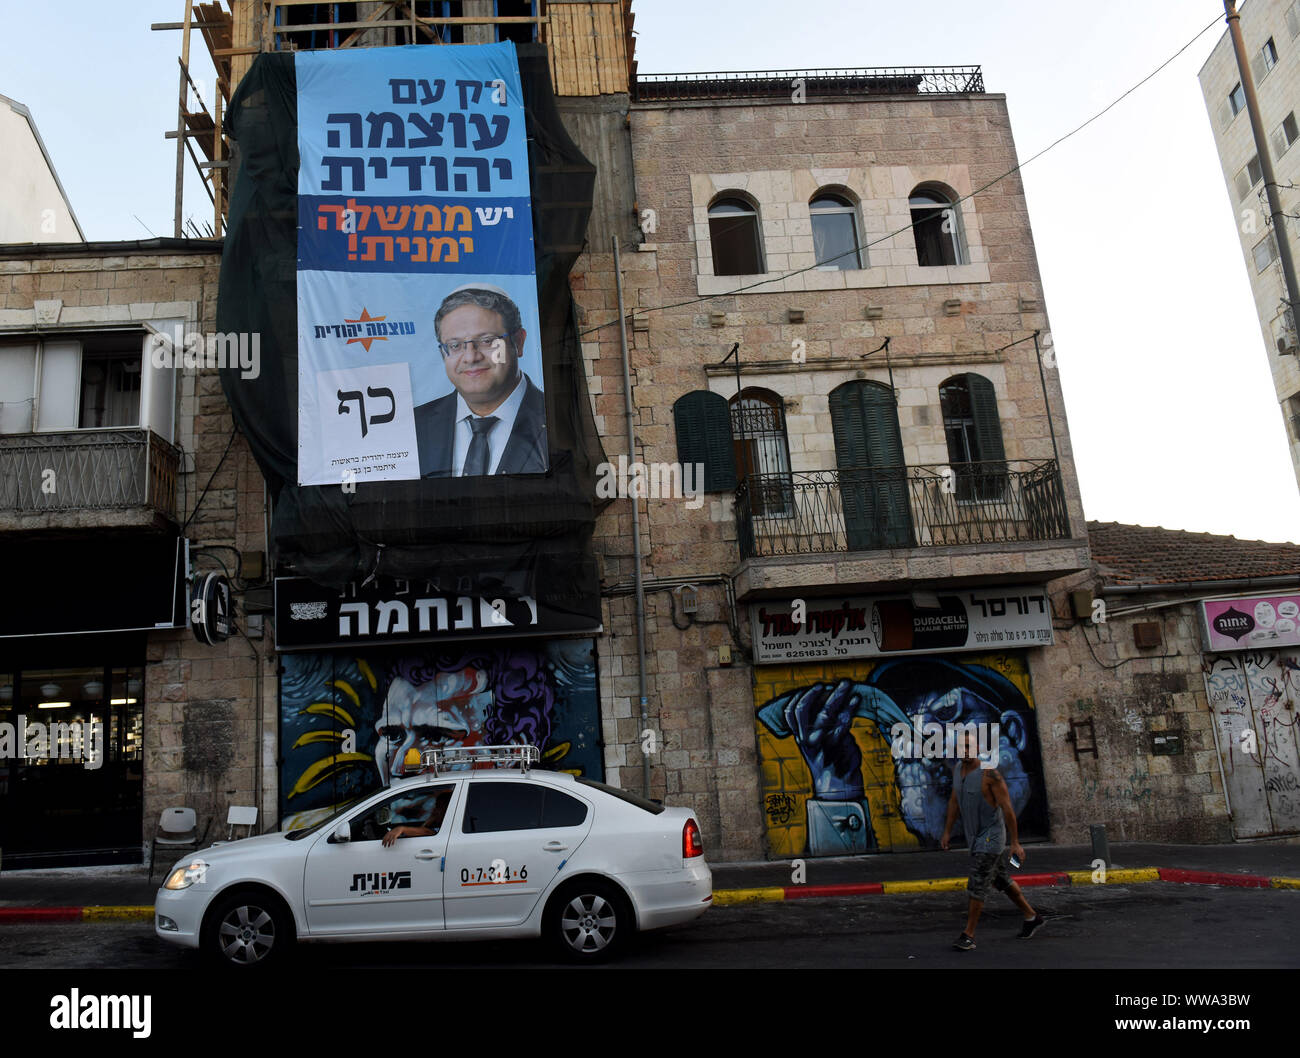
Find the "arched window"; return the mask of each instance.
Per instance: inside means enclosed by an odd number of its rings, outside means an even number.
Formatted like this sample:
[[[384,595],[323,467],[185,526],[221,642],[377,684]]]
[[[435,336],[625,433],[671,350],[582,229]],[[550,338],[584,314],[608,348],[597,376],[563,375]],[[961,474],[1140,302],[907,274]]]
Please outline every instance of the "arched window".
[[[809,202],[815,255],[818,269],[827,270],[855,270],[865,267],[865,253],[860,247],[856,206],[846,197],[838,193],[820,192]]]
[[[848,549],[861,550],[913,547],[913,538],[907,475],[893,390],[879,383],[855,379],[836,388],[828,395]]]
[[[944,191],[928,186],[921,186],[914,190],[909,199],[913,232],[919,265],[925,267],[966,264],[960,228],[960,211],[955,198]]]
[[[709,208],[709,227],[715,276],[760,274],[765,271],[762,250],[759,217],[756,207],[745,199],[735,196],[718,198]]]
[[[750,515],[776,515],[792,513],[794,504],[789,452],[783,401],[777,394],[762,389],[745,389],[740,397],[733,397],[730,402],[732,431],[737,477],[748,484]]]
[[[948,378],[938,388],[950,463],[956,476],[956,495],[958,500],[984,500],[1000,498],[1005,494],[1007,484],[1005,454],[995,391],[992,383],[985,377],[970,372]]]

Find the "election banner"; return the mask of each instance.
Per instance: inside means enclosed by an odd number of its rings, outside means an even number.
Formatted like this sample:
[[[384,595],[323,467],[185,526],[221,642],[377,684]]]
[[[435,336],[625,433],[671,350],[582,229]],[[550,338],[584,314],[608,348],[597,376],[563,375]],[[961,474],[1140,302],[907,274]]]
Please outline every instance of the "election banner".
[[[435,477],[545,473],[548,454],[524,107],[513,44],[446,47],[412,46],[298,53],[296,62],[299,153],[297,286],[299,365],[299,485],[323,485]]]

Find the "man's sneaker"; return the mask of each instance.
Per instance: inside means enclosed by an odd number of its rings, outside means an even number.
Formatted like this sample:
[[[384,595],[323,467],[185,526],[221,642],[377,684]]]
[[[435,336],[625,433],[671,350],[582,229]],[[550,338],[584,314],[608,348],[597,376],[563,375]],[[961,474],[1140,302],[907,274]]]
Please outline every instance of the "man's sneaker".
[[[1045,924],[1045,920],[1041,914],[1037,914],[1033,920],[1025,920],[1022,924],[1022,928],[1018,935],[1018,939],[1027,939],[1031,937]]]
[[[954,950],[961,951],[967,951],[974,950],[976,946],[974,939],[963,932],[958,939],[952,946]]]

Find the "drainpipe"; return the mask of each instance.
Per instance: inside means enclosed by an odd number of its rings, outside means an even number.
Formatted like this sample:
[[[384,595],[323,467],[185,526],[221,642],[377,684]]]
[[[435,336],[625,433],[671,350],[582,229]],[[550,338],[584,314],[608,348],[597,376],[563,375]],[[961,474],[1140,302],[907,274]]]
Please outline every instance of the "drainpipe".
[[[1060,472],[1060,463],[1058,447],[1054,429],[1049,393],[1046,384],[1041,352],[1038,338],[1040,331],[1036,330],[1033,334],[1033,338],[1038,369],[1040,376],[1040,383],[1043,395],[1046,414],[1053,451],[1053,457]]]
[[[1194,592],[1205,596],[1209,591],[1218,596],[1224,592],[1258,588],[1271,588],[1294,585],[1300,582],[1300,576],[1293,574],[1240,578],[1229,580],[1217,580],[1187,581],[1167,584],[1149,583],[1130,585],[1107,585],[1100,588],[1103,595],[1143,594],[1157,592]]]
[[[648,729],[648,702],[646,678],[645,596],[642,572],[642,557],[638,498],[631,495],[635,594],[638,659],[639,714],[642,733]],[[614,258],[620,340],[628,437],[629,463],[635,460],[636,450],[634,407],[631,385],[620,254],[618,237],[614,236],[612,241]],[[650,759],[642,746],[643,795],[648,799],[651,791]]]

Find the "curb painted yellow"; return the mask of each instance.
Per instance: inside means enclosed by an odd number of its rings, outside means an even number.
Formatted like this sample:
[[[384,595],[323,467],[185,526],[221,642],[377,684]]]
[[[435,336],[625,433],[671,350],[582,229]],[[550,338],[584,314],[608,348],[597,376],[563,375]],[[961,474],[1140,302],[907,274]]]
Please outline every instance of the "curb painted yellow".
[[[1300,878],[1292,877],[1277,876],[1270,879],[1271,887],[1275,889],[1300,889]]]
[[[1094,883],[1092,870],[1064,872],[1069,876],[1072,885],[1086,886],[1096,884],[1118,884],[1150,882],[1160,881],[1159,868],[1121,869],[1117,868],[1105,871],[1104,878]]]
[[[779,902],[785,900],[785,887],[780,887],[715,890],[712,902],[714,906],[729,906],[749,903],[770,902]]]
[[[896,882],[883,882],[883,889],[885,893],[912,893],[932,891],[951,891],[964,890],[967,886],[967,878],[946,878],[938,879]]]
[[[127,905],[101,905],[82,907],[82,920],[152,920],[154,913],[153,906]]]

